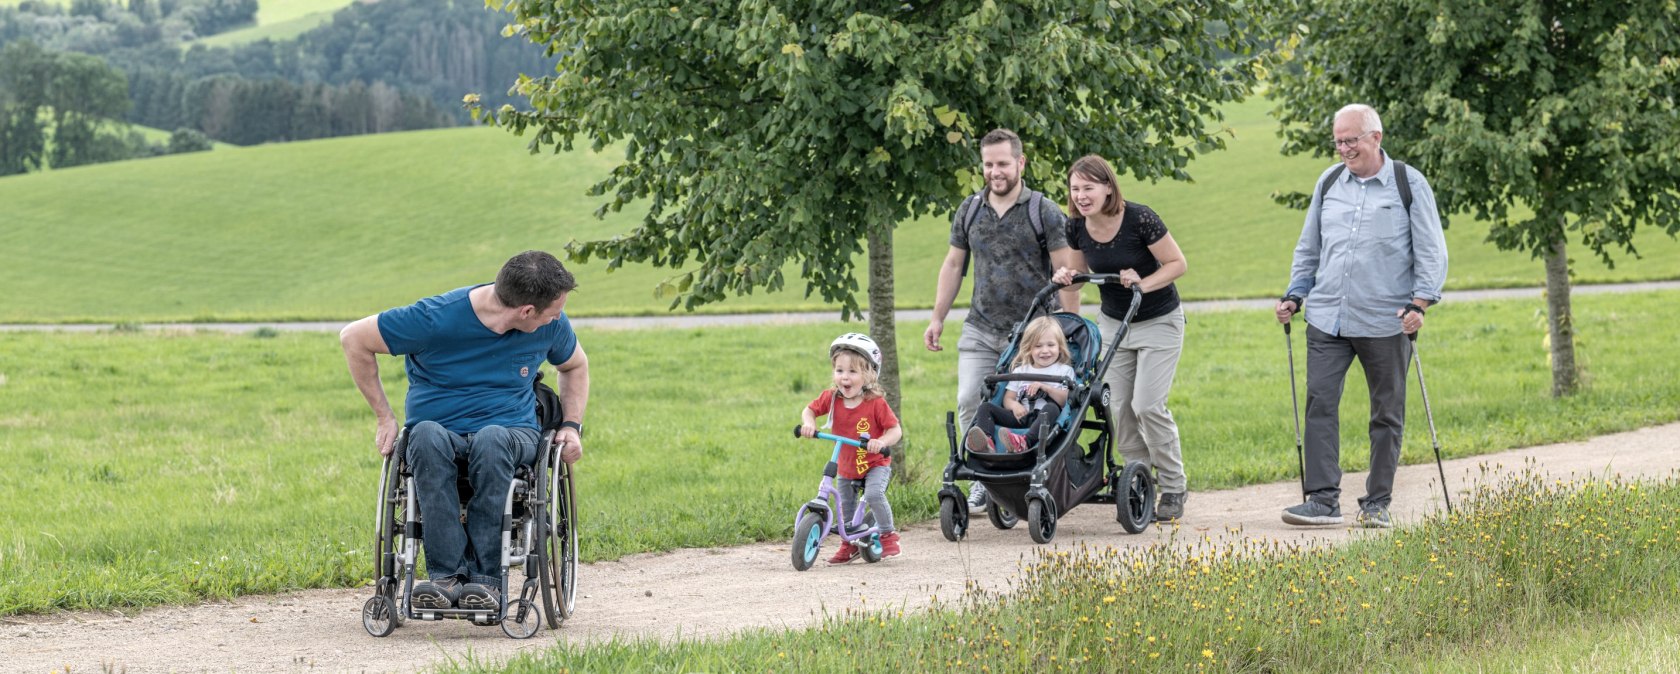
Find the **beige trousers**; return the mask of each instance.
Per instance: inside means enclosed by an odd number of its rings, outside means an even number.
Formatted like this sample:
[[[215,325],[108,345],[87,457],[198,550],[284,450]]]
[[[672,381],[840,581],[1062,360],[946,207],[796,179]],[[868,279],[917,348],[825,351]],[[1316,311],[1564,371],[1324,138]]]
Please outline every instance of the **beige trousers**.
[[[1115,422],[1115,447],[1125,461],[1142,461],[1155,469],[1160,493],[1181,493],[1187,490],[1178,431],[1167,402],[1183,343],[1185,316],[1181,307],[1166,315],[1133,323],[1122,341],[1104,377],[1111,390],[1111,417]],[[1099,312],[1098,323],[1105,345],[1111,344],[1121,322]]]

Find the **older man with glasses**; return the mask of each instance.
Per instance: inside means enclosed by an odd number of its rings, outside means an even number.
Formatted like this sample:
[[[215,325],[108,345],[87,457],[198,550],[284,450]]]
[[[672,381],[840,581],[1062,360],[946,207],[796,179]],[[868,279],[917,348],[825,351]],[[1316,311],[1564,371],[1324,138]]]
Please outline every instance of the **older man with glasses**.
[[[1333,145],[1343,161],[1323,172],[1317,184],[1294,255],[1289,287],[1275,309],[1278,322],[1287,324],[1298,310],[1306,309],[1308,377],[1304,440],[1304,503],[1284,510],[1282,520],[1292,525],[1340,525],[1339,405],[1348,369],[1356,358],[1362,365],[1370,394],[1370,472],[1357,521],[1361,527],[1392,527],[1389,511],[1403,433],[1408,365],[1411,355],[1410,337],[1422,327],[1425,310],[1440,300],[1447,269],[1447,252],[1435,198],[1425,177],[1415,169],[1388,158],[1381,148],[1383,129],[1377,112],[1368,105],[1352,104],[1340,109],[1333,119]]]

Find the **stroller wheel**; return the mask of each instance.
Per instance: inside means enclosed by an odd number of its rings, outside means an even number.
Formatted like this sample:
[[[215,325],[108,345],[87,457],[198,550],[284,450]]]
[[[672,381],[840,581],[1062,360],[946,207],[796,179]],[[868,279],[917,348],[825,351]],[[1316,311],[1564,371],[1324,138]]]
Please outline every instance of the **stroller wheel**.
[[[1036,498],[1030,500],[1028,506],[1027,520],[1029,533],[1034,543],[1045,544],[1052,540],[1056,531],[1056,516],[1045,501]]]
[[[968,523],[968,516],[966,503],[960,503],[958,499],[949,496],[945,496],[940,499],[940,514],[941,532],[948,541],[955,542],[962,540],[966,535]]]
[[[1155,483],[1148,467],[1142,463],[1133,461],[1127,464],[1113,483],[1117,513],[1117,518],[1127,533],[1136,534],[1145,530],[1154,519]]]
[[[1013,528],[1019,520],[1015,514],[1002,507],[996,500],[991,500],[986,507],[986,513],[993,526],[1001,530],[1007,530]]]

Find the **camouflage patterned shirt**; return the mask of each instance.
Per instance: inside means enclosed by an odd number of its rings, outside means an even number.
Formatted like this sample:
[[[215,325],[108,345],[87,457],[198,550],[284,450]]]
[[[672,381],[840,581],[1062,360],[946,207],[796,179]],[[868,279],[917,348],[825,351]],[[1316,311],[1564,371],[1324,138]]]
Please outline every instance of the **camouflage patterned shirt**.
[[[981,202],[981,212],[965,232],[962,208],[953,217],[950,245],[971,252],[970,272],[974,280],[971,307],[965,323],[999,334],[1006,334],[1026,316],[1033,297],[1048,284],[1053,272],[1049,260],[1048,252],[1067,248],[1065,216],[1052,200],[1045,198],[1040,203],[1045,245],[1041,250],[1029,214],[1029,193],[1024,183],[1015,203],[999,217],[988,201]]]

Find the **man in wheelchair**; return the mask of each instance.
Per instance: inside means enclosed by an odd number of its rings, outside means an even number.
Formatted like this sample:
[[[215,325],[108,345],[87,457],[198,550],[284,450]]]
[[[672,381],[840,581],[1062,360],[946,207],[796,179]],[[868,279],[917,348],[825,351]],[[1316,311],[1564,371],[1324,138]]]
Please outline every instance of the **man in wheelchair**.
[[[582,455],[580,433],[589,387],[587,358],[562,309],[576,280],[553,255],[529,250],[508,260],[492,283],[461,288],[358,320],[342,329],[341,341],[353,379],[377,417],[375,445],[384,457],[393,454],[399,424],[380,382],[376,354],[404,355],[409,386],[405,405],[408,424],[407,459],[413,470],[416,496],[424,526],[423,544],[428,581],[415,584],[409,600],[415,608],[498,610],[501,603],[501,519],[514,469],[534,462],[541,439],[532,384],[544,359],[557,367],[564,420],[554,439],[564,463],[575,463]],[[464,462],[472,492],[462,526],[458,462]]]

